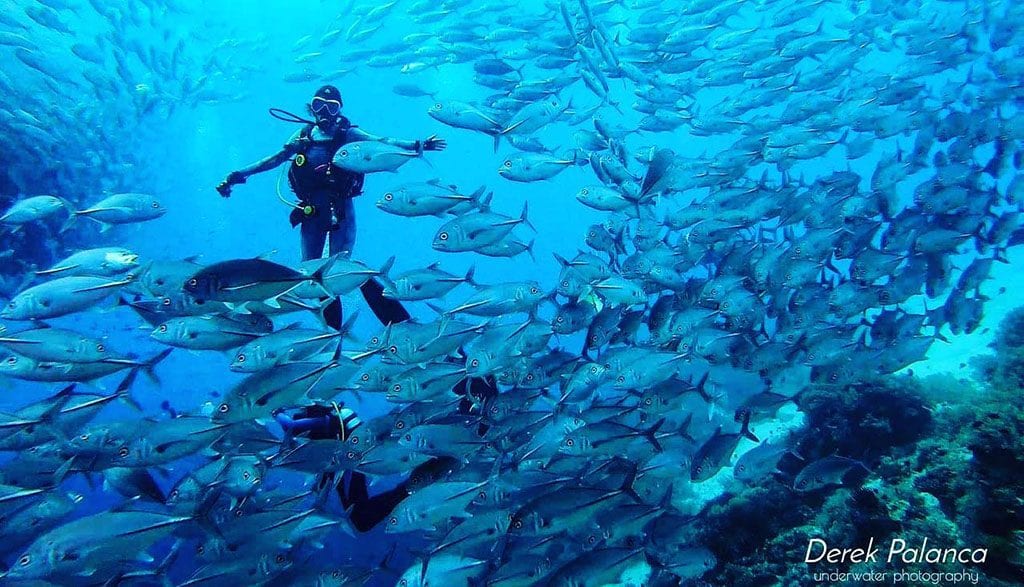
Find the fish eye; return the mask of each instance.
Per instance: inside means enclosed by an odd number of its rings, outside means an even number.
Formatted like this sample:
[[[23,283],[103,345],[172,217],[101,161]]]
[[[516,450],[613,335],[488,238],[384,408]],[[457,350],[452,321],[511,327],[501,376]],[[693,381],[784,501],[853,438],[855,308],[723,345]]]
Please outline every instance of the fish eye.
[[[527,374],[526,379],[527,381],[531,381],[534,379],[534,375],[532,373],[528,373],[530,374]]]
[[[471,367],[475,367],[479,366],[479,360],[477,359],[473,359],[470,363]]]
[[[173,490],[172,490],[169,496],[169,498],[173,500],[177,498],[179,494],[179,490],[175,489]]]
[[[365,382],[369,380],[369,374],[365,373],[361,376],[361,380]]]
[[[118,455],[123,458],[127,457],[129,454],[129,450],[127,446],[123,446],[118,450]]]
[[[591,340],[593,343],[597,343],[599,339],[597,335],[596,334],[591,336]]]
[[[87,441],[89,438],[89,434],[83,434],[78,438],[83,441]]]
[[[283,563],[285,560],[285,556],[282,554],[278,554],[276,557],[276,562],[281,563]]]
[[[352,444],[358,444],[359,442],[359,437],[357,436],[353,436],[349,439],[351,440]]]
[[[354,459],[356,455],[355,455],[354,451],[348,451],[346,454],[346,458],[350,459]]]
[[[198,280],[195,278],[191,278],[188,283],[189,285],[194,287],[198,284]]]
[[[491,413],[493,414],[497,414],[499,410],[498,409],[496,406],[491,408]]]
[[[221,413],[226,413],[229,411],[229,407],[227,403],[223,403],[218,407],[218,411]]]
[[[580,193],[583,195],[587,195],[589,192],[588,188],[583,188]]]
[[[574,446],[574,440],[570,438],[566,440],[566,444],[569,448],[570,447]]]
[[[594,231],[589,231],[587,236],[589,237],[587,238],[596,238],[596,232]]]
[[[205,546],[201,544],[197,546],[196,550],[197,554],[201,555],[204,554],[205,550]]]
[[[596,374],[598,373],[598,369],[597,366],[592,366],[590,370],[591,372],[591,374]]]
[[[348,151],[346,150],[342,150],[340,153],[341,156],[344,157],[348,155]]]
[[[407,442],[411,442],[412,439],[411,434],[406,434],[404,437],[404,438]]]
[[[513,524],[513,525],[516,529],[520,529],[524,526],[521,520],[517,519]]]
[[[397,353],[397,346],[393,345],[388,349],[390,353],[394,354]]]
[[[403,429],[405,425],[403,420],[398,420],[395,425],[397,429]]]
[[[594,535],[590,535],[588,538],[588,542],[589,544],[593,544],[596,542],[596,538]]]
[[[155,209],[160,207],[160,206],[159,202],[155,201],[154,200],[151,204],[151,207]]]
[[[741,464],[737,465],[737,469],[741,472],[745,471],[746,467],[744,466],[746,465]]]
[[[644,403],[649,406],[650,405],[653,403],[652,399],[650,398],[645,398]]]
[[[7,359],[7,363],[11,365],[13,365],[17,363],[17,358],[13,356],[12,356]]]
[[[530,292],[532,294],[537,294],[539,293],[539,289],[536,287],[531,287]]]
[[[371,339],[371,344],[379,344],[380,340],[379,341],[379,337],[375,336],[372,338]]]
[[[442,108],[442,104],[440,103],[435,103],[434,106],[435,109],[440,109]]]
[[[168,329],[166,322],[165,324],[161,324],[158,328],[159,332],[164,333],[166,333]]]
[[[242,476],[244,480],[248,480],[250,476],[250,474],[248,471],[244,471],[242,475]]]
[[[246,358],[244,354],[239,354],[237,357],[237,362],[242,363],[244,363],[246,359]]]
[[[31,558],[29,555],[25,555],[19,559],[19,565],[22,566],[26,566],[31,562]]]
[[[393,525],[397,525],[398,524],[398,520],[397,517],[393,516],[389,519],[389,524]]]
[[[556,322],[561,323],[564,321],[563,317],[561,316],[557,316],[555,320]]]
[[[334,570],[332,573],[332,577],[334,578],[338,578],[340,576],[340,572],[338,570]]]
[[[448,234],[447,232],[443,232],[439,234],[438,238],[442,241],[446,241],[448,238]]]
[[[616,381],[619,383],[624,383],[625,381],[625,377],[621,375],[617,377]]]
[[[384,200],[387,201],[392,201],[393,199],[393,194],[389,192],[384,195]]]
[[[401,384],[395,384],[392,389],[393,389],[394,392],[400,392],[402,388]]]
[[[163,298],[162,302],[161,302],[163,306],[169,306],[171,305],[171,301],[170,298]]]
[[[509,160],[505,160],[504,162],[504,166],[507,168],[511,168],[512,166],[512,162]]]
[[[97,352],[101,352],[99,353],[105,352],[105,346],[101,343],[102,344],[97,344],[96,347]]]

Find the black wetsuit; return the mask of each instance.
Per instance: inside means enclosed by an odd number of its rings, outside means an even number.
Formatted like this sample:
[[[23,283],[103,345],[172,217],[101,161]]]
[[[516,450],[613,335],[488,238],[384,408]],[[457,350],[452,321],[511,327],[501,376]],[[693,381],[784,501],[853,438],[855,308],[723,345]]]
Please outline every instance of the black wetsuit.
[[[300,225],[302,255],[303,260],[320,259],[329,236],[329,254],[350,255],[355,242],[356,226],[353,198],[362,193],[364,175],[343,170],[333,165],[333,157],[341,147],[352,140],[351,131],[354,127],[346,117],[340,117],[330,139],[312,140],[314,125],[306,125],[300,132],[303,146],[294,154],[288,172],[289,184],[300,201],[300,206],[294,209],[290,218],[293,226]],[[383,297],[383,284],[372,278],[360,287],[361,292],[376,317],[385,325],[405,321],[410,317],[400,302]],[[343,323],[339,298],[325,313],[328,324],[337,329]]]
[[[368,492],[367,478],[365,474],[353,471],[345,472],[337,482],[336,489],[343,507],[350,512],[350,521],[359,532],[366,532],[388,517],[398,504],[410,494],[409,486],[428,484],[439,479],[458,464],[455,459],[448,457],[435,457],[418,466],[400,483],[395,487],[372,496]],[[355,428],[350,426],[351,418],[343,425],[336,410],[331,406],[313,405],[301,409],[296,415],[290,418],[292,422],[301,422],[301,436],[313,439],[339,439],[348,436]],[[466,380],[460,381],[452,390],[464,396],[458,407],[458,413],[468,415],[474,400],[480,402],[499,393],[493,376],[485,379],[468,379],[468,390]],[[335,481],[334,474],[322,474],[315,485],[320,489]],[[486,431],[486,427],[482,425],[478,431],[482,436]]]

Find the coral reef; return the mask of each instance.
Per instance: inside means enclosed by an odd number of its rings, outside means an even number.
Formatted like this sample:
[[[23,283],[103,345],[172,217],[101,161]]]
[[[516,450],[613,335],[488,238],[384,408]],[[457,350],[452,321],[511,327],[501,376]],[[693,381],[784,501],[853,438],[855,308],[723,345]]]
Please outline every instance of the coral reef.
[[[926,537],[931,545],[989,549],[986,563],[979,565],[916,563],[896,570],[886,562],[830,565],[830,570],[865,572],[898,570],[940,572],[967,570],[981,573],[982,585],[1019,585],[1024,578],[1024,557],[1019,556],[1024,527],[1024,396],[1024,309],[1016,309],[1003,320],[993,344],[994,354],[978,360],[974,381],[952,376],[931,376],[923,381],[907,375],[896,375],[843,386],[818,385],[801,394],[800,405],[808,420],[799,441],[799,451],[808,462],[834,453],[860,459],[872,470],[861,486],[843,487],[802,494],[791,489],[784,475],[771,476],[732,495],[724,496],[708,509],[705,523],[698,531],[700,539],[719,556],[721,564],[708,579],[715,584],[744,586],[821,584],[812,577],[814,570],[803,562],[810,538],[821,538],[836,548],[864,546],[869,538],[883,544],[895,537],[917,545]]]

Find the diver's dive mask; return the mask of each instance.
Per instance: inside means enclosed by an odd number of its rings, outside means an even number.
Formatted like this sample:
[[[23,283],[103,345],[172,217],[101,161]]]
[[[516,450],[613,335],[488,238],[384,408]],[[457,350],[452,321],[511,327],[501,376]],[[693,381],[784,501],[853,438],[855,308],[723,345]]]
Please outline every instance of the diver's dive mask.
[[[342,107],[342,103],[340,100],[328,99],[318,96],[317,96],[312,99],[310,106],[311,110],[317,117],[326,116],[336,117],[340,112]]]

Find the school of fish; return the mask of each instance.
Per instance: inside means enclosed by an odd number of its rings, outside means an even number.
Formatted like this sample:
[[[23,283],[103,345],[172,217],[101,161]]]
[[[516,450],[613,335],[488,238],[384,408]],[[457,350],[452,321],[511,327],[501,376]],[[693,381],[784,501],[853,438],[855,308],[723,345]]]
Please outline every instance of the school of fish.
[[[129,189],[140,169],[116,169],[126,147],[118,129],[136,123],[40,104],[11,69],[0,70],[2,128],[9,148],[58,164],[62,158],[32,145],[88,145],[94,162],[77,170],[103,196],[83,203],[62,194],[25,194],[0,215],[5,237],[58,214],[68,236],[88,222],[104,228],[91,245],[73,248],[51,266],[22,274],[3,306],[0,371],[10,396],[20,380],[53,384],[53,394],[0,416],[0,537],[5,583],[40,585],[533,585],[678,584],[714,576],[717,554],[692,539],[704,506],[732,483],[758,483],[794,448],[785,434],[768,440],[764,434],[809,386],[842,386],[904,370],[925,359],[931,347],[980,328],[990,273],[1024,241],[1020,211],[1024,199],[1022,98],[1024,5],[1009,2],[772,0],[741,1],[550,0],[533,11],[486,0],[347,2],[326,28],[297,40],[289,83],[331,83],[361,68],[382,68],[407,77],[393,88],[453,133],[481,133],[494,143],[494,184],[463,194],[457,178],[396,184],[372,198],[384,214],[434,218],[436,262],[411,267],[399,250],[382,268],[339,256],[288,267],[267,258],[218,260],[142,258],[117,228],[161,217],[173,201]],[[0,14],[0,51],[15,58],[57,96],[70,90],[118,100],[131,86],[136,110],[110,111],[132,119],[170,93],[202,102],[207,74],[195,78],[186,38],[117,35],[123,29],[160,30],[164,4],[41,0]],[[413,481],[413,491],[382,524],[401,550],[356,557],[359,538],[317,477],[351,470],[377,477],[405,474],[433,457],[451,464],[435,479]],[[578,255],[535,260],[530,209],[504,210],[490,192],[529,190],[571,168],[580,179],[577,193],[561,194],[568,212],[583,205],[605,215],[578,238]],[[245,375],[205,409],[142,414],[132,388],[140,377],[157,381],[168,353],[204,352],[196,358]],[[372,276],[383,281],[387,297],[429,309],[422,319],[386,326],[366,341],[322,325],[323,300],[351,293]],[[315,402],[351,405],[372,394],[387,400],[389,412],[363,421],[344,441],[282,437],[273,414]],[[65,328],[62,318],[125,307],[167,349],[141,358],[102,333]],[[88,11],[111,24],[111,34],[73,44],[85,82],[52,69],[32,32],[40,27],[72,36],[74,17]],[[479,263],[558,263],[558,280],[487,283],[442,269],[448,252],[475,255]],[[840,487],[853,471],[870,473],[852,454],[808,462],[788,483],[796,494]],[[338,153],[336,165],[367,173],[395,171],[417,154],[359,142]],[[456,413],[455,384],[467,378],[495,378],[501,393],[472,401],[469,415]],[[471,68],[476,88],[437,88],[427,73],[446,68]],[[123,499],[98,511],[67,485],[77,478]],[[148,63],[152,89],[137,87],[126,59]],[[412,21],[421,32],[390,40],[388,22]],[[536,139],[541,129],[573,147],[559,150]],[[96,417],[114,405],[135,415],[115,420]],[[224,40],[216,60],[251,45]],[[36,109],[68,119],[54,127],[35,118]],[[114,391],[84,390],[102,377]],[[637,125],[622,124],[625,111],[641,115]]]

